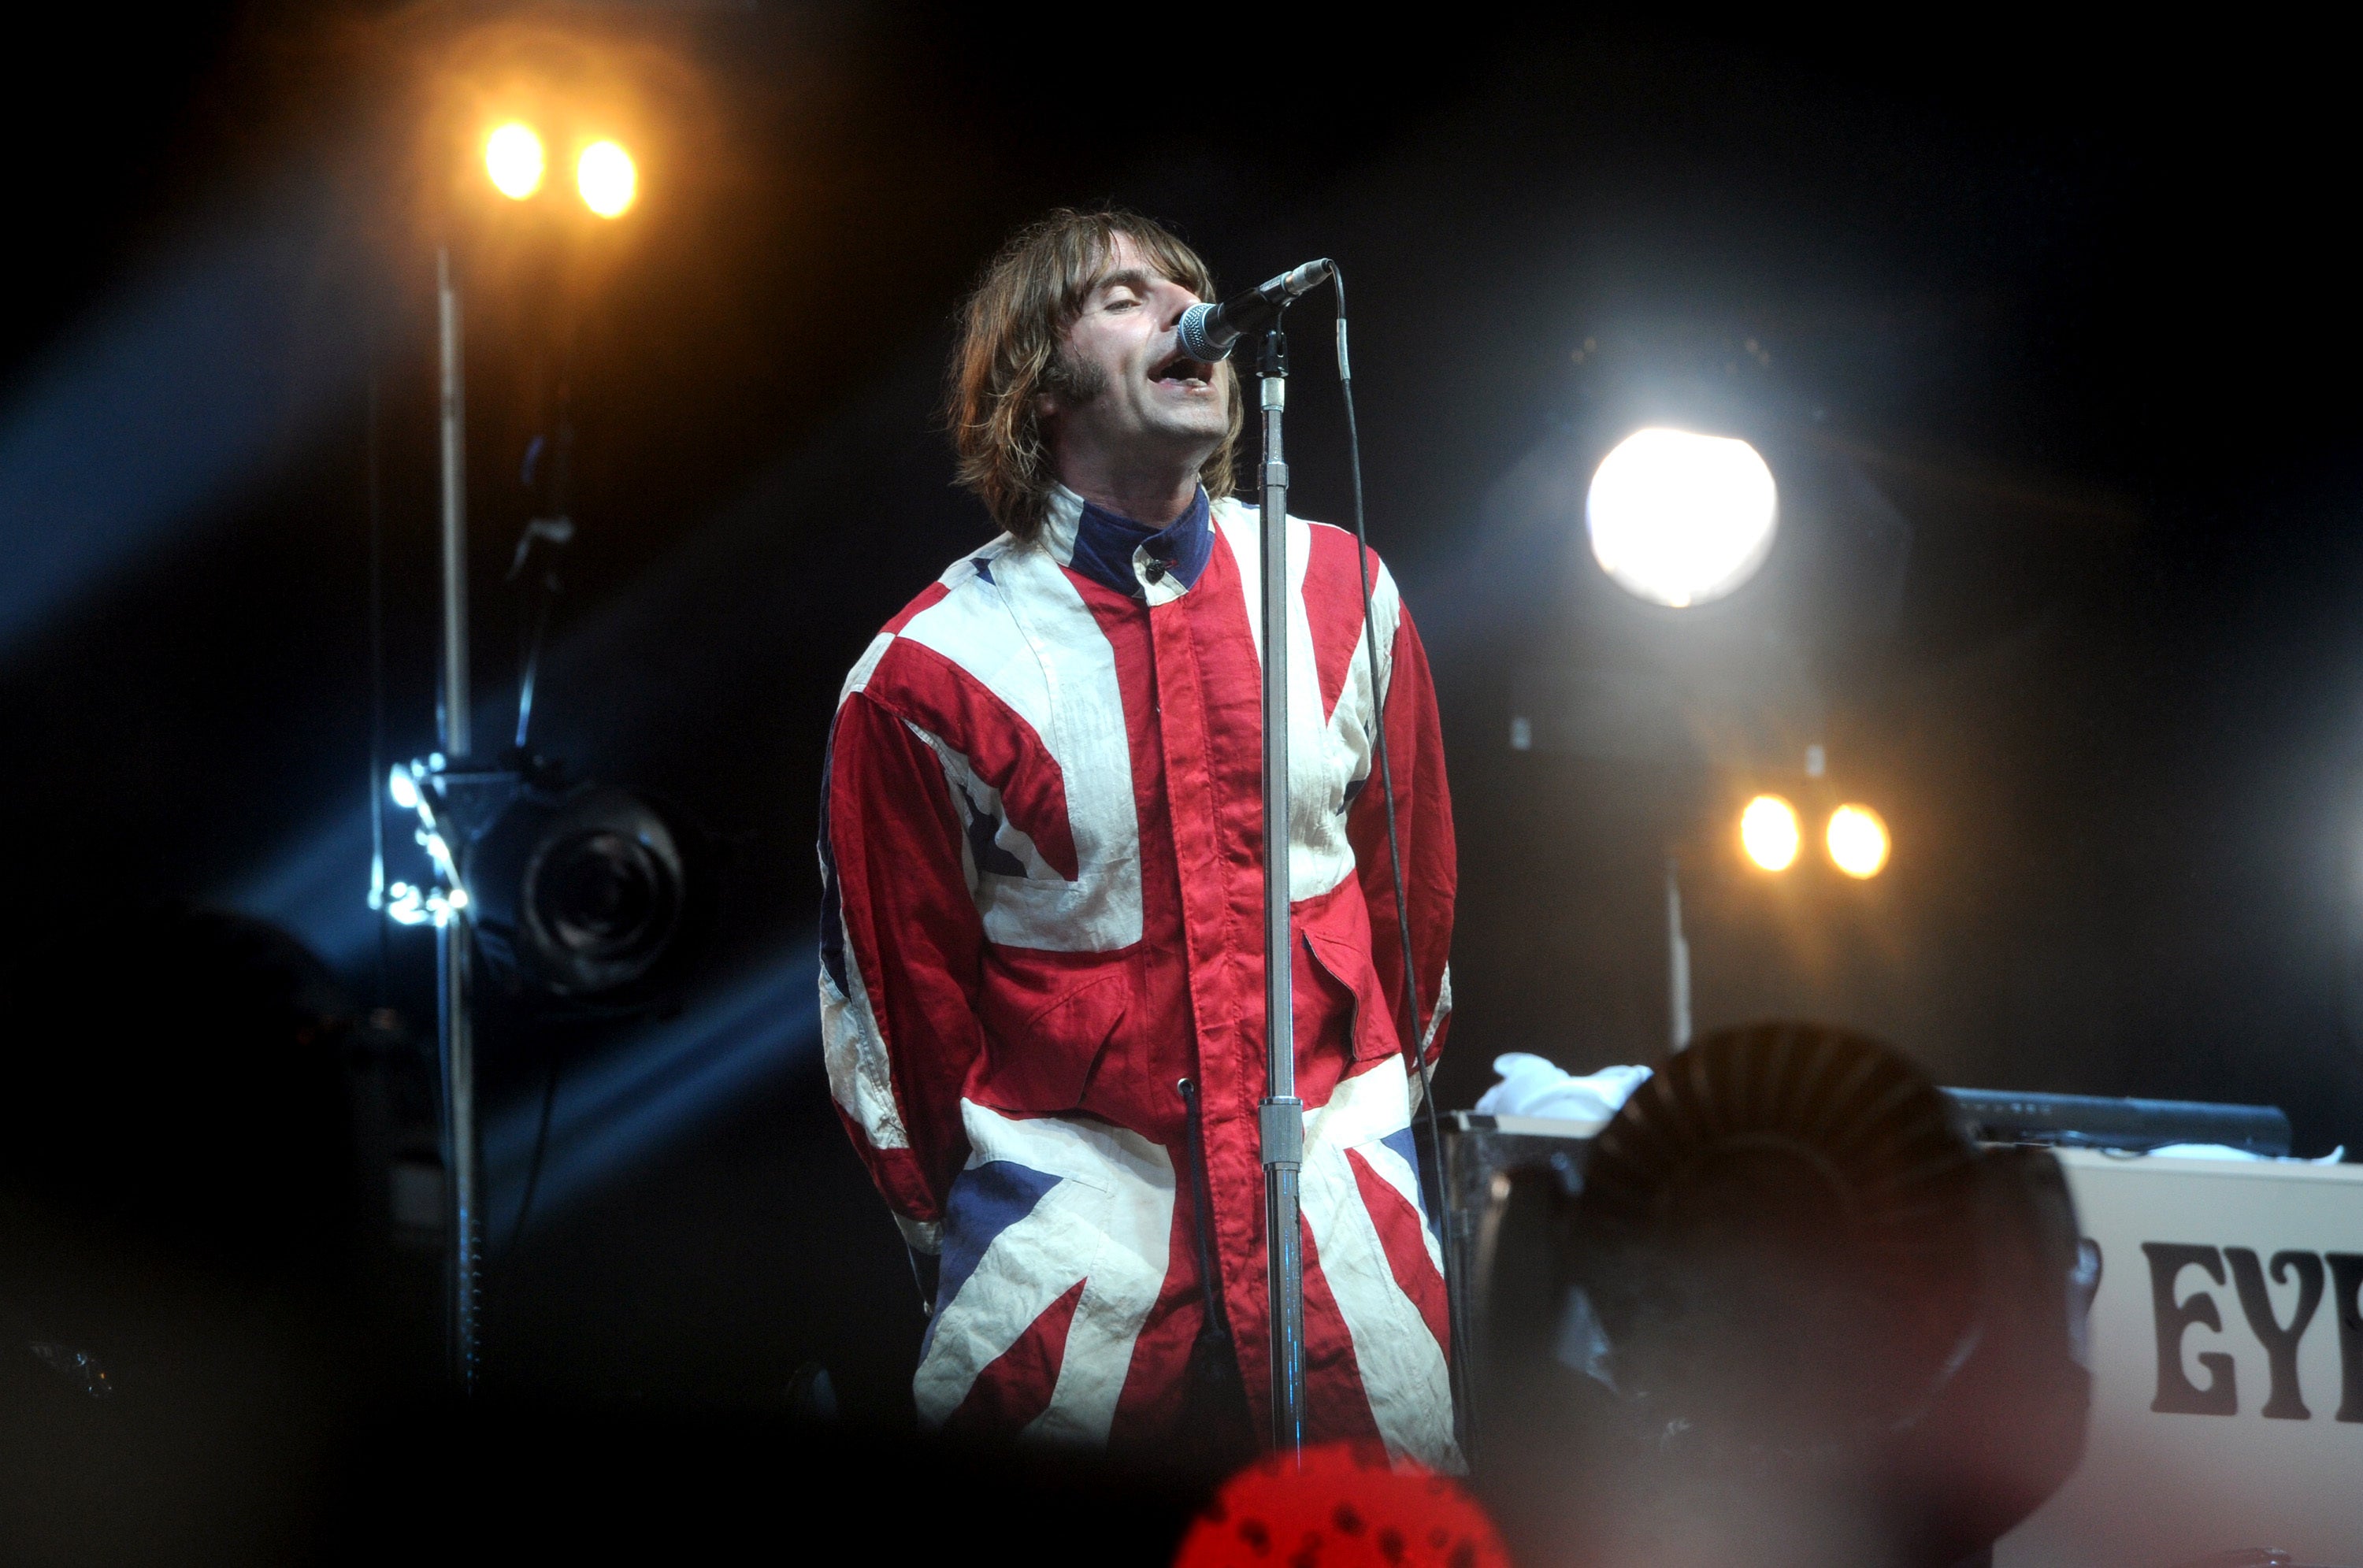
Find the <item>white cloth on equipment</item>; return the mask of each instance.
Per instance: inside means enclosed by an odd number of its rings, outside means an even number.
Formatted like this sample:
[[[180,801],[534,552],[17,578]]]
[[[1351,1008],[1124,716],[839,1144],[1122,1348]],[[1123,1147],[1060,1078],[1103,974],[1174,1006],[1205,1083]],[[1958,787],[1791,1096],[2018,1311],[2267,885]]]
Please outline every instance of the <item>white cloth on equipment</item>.
[[[1509,1053],[1495,1057],[1493,1066],[1501,1079],[1480,1097],[1474,1109],[1480,1113],[1591,1121],[1603,1121],[1614,1116],[1631,1094],[1650,1077],[1651,1068],[1636,1066],[1611,1066],[1587,1076],[1573,1076],[1545,1057],[1526,1053]]]
[[[2222,1144],[2196,1143],[2180,1143],[2156,1147],[2146,1152],[2148,1156],[2157,1157],[2263,1162],[2302,1163],[2317,1165],[2336,1165],[2344,1162],[2346,1149],[2343,1144],[2325,1156],[2314,1159],[2288,1156],[2272,1156]]]
[[[1633,1092],[1650,1077],[1651,1069],[1636,1066],[1611,1066],[1587,1076],[1573,1076],[1547,1058],[1528,1053],[1508,1053],[1496,1057],[1492,1066],[1501,1078],[1480,1097],[1474,1108],[1479,1113],[1596,1122],[1613,1117]],[[2344,1144],[2325,1156],[2310,1160],[2262,1154],[2220,1144],[2181,1143],[2153,1148],[2146,1152],[2155,1157],[2337,1165],[2345,1159]]]

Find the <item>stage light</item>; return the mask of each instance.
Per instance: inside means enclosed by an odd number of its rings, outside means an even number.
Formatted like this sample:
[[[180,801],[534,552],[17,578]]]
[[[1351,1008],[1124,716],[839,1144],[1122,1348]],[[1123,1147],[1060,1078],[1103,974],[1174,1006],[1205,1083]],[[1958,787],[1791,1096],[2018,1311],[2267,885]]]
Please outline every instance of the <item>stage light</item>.
[[[487,173],[494,186],[508,198],[521,201],[533,195],[541,186],[546,170],[546,157],[542,140],[531,127],[520,122],[509,122],[495,128],[487,138],[484,156]]]
[[[1613,581],[1642,600],[1677,609],[1703,604],[1733,592],[1759,569],[1770,551],[1777,526],[1777,491],[1770,470],[1756,449],[1745,441],[1663,428],[1647,428],[1629,436],[1606,456],[1594,474],[1586,502],[1587,525],[1593,556]]]
[[[406,811],[416,811],[419,805],[419,796],[416,781],[407,766],[397,764],[389,770],[388,786],[389,798],[397,808]]]
[[[584,149],[577,162],[577,183],[582,201],[594,214],[606,218],[618,217],[632,205],[637,194],[637,166],[623,147],[611,140],[599,140]]]
[[[1740,815],[1741,844],[1748,858],[1760,868],[1771,872],[1784,871],[1795,861],[1802,845],[1802,831],[1798,815],[1790,802],[1778,795],[1765,794],[1752,799]]]
[[[704,840],[686,822],[657,803],[626,790],[589,782],[563,790],[527,783],[499,809],[474,841],[467,885],[477,897],[469,912],[482,949],[495,969],[517,973],[535,988],[563,1002],[617,1005],[671,990],[696,956],[711,926],[713,887]]]
[[[1851,803],[1841,805],[1830,817],[1825,839],[1833,863],[1847,875],[1863,880],[1880,874],[1889,858],[1891,843],[1887,828],[1878,813],[1867,806]]]

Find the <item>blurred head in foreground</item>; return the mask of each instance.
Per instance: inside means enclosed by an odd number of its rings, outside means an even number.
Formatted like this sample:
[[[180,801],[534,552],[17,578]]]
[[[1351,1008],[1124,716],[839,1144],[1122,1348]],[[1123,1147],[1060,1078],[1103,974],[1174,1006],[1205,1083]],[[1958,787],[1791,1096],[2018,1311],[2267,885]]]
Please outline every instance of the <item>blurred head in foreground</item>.
[[[1723,1031],[1678,1055],[1636,1092],[1590,1148],[1578,1180],[1538,1190],[1525,1231],[1551,1258],[1524,1308],[1534,1326],[1494,1337],[1511,1364],[1489,1369],[1489,1478],[1530,1555],[1569,1562],[1950,1564],[1985,1547],[2057,1488],[2079,1456],[2090,1382],[2069,1353],[2069,1277],[2076,1254],[2075,1221],[2055,1162],[2039,1151],[1977,1149],[1958,1130],[1947,1099],[1906,1057],[1876,1041],[1822,1025],[1779,1023]]]

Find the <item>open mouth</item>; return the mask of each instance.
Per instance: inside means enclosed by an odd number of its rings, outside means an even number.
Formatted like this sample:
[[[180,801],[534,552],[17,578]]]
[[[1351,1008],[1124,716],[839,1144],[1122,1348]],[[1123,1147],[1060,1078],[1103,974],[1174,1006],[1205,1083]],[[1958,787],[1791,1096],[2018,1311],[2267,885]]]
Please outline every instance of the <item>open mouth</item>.
[[[1172,386],[1184,390],[1203,390],[1211,384],[1213,367],[1194,359],[1177,348],[1173,353],[1157,364],[1150,372],[1150,380],[1157,384]]]

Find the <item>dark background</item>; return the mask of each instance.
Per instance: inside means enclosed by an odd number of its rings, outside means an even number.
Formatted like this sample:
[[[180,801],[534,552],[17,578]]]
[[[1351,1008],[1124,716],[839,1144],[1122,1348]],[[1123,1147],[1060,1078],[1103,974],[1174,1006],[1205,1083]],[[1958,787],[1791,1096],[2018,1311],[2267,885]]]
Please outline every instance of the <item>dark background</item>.
[[[448,239],[466,278],[479,725],[505,728],[518,603],[500,579],[533,499],[517,475],[571,323],[576,517],[535,739],[583,771],[668,795],[730,847],[717,947],[677,1019],[488,1040],[496,1201],[487,1377],[562,1395],[761,1406],[817,1359],[854,1408],[893,1418],[920,1326],[898,1244],[830,1112],[811,1013],[815,784],[837,684],[874,628],[988,527],[949,480],[935,413],[953,309],[999,237],[1053,204],[1118,202],[1176,224],[1234,287],[1326,252],[1350,278],[1372,542],[1395,568],[1437,660],[1463,860],[1445,1105],[1471,1102],[1499,1051],[1536,1050],[1577,1069],[1656,1057],[1667,1039],[1662,856],[1682,854],[1700,1027],[1797,1013],[1871,1029],[1953,1084],[2276,1102],[2308,1154],[2363,1144],[2357,588],[2363,587],[2352,272],[2340,244],[2354,144],[2307,39],[2124,41],[1460,17],[1453,28],[1292,20],[1251,51],[1244,18],[1151,28],[1047,7],[183,7],[159,20],[81,11],[2,115],[17,147],[14,306],[0,321],[0,683],[13,947],[81,955],[17,978],[11,1049],[75,1061],[96,1017],[176,1041],[187,1012],[129,921],[166,897],[231,907],[283,924],[334,967],[353,999],[431,1025],[430,940],[369,917],[371,387],[383,538],[387,756],[433,744],[433,248]],[[1910,526],[1891,614],[1813,597],[1814,563],[1844,559],[1807,484],[1764,584],[1699,617],[1693,666],[1777,640],[1814,689],[1832,777],[1808,789],[1792,748],[1714,770],[1508,745],[1517,679],[1686,636],[1606,599],[1581,541],[1581,490],[1618,394],[1572,359],[1589,337],[1641,364],[1654,344],[1756,338],[1770,359],[1728,384],[1783,451],[1840,452]],[[528,88],[611,127],[642,155],[645,201],[611,227],[496,211],[471,160],[485,116]],[[1739,866],[1730,812],[1759,783],[1871,801],[1895,831],[1892,869],[1858,887],[1807,861],[1778,882]],[[1299,512],[1345,521],[1348,475],[1324,301],[1298,325],[1292,431]],[[561,1079],[534,1221],[507,1244],[545,1070]],[[423,871],[397,825],[390,874]]]

